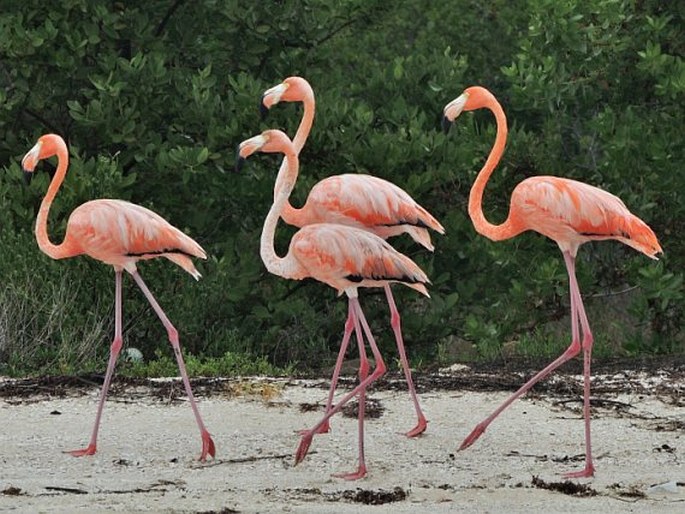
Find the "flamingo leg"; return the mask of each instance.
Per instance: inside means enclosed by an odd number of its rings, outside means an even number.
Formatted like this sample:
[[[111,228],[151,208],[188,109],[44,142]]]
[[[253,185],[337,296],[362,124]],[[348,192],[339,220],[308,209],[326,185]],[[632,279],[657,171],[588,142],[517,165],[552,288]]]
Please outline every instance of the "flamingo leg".
[[[385,290],[391,314],[391,325],[394,332],[397,346],[401,362],[411,398],[414,405],[418,420],[415,427],[405,434],[408,437],[414,437],[423,433],[427,427],[427,422],[420,406],[413,382],[411,372],[404,345],[401,329],[401,319],[392,294],[390,285],[386,284],[384,288]]]
[[[344,405],[353,397],[366,389],[373,382],[385,373],[386,367],[381,354],[376,344],[360,305],[357,297],[351,297],[349,300],[352,306],[354,315],[358,320],[363,328],[375,359],[376,366],[373,372],[359,383],[353,390],[349,392],[334,406],[325,415],[313,428],[303,435],[295,455],[295,464],[300,463],[306,456],[313,438],[317,431],[328,419],[341,410]]]
[[[348,480],[354,480],[362,478],[366,475],[367,471],[365,463],[364,444],[364,428],[366,397],[366,389],[359,391],[358,406],[358,449],[359,453],[358,462],[358,467],[356,471],[347,473],[339,473],[333,474],[334,477],[341,478]],[[355,329],[355,335],[358,343],[360,359],[359,378],[360,384],[368,377],[369,365],[360,324],[358,318],[354,316],[353,321]]]
[[[585,439],[586,453],[585,466],[582,470],[565,474],[565,478],[583,478],[593,476],[595,469],[593,464],[591,446],[591,430],[590,391],[591,355],[593,343],[593,336],[590,328],[577,281],[575,271],[575,258],[570,254],[564,251],[564,257],[568,272],[570,285],[572,305],[574,297],[577,308],[578,318],[582,328],[583,336],[582,342],[584,370],[584,390],[583,413],[585,424]]]
[[[572,342],[565,352],[546,367],[535,375],[501,405],[489,416],[477,425],[473,430],[464,440],[458,450],[464,450],[470,446],[484,433],[486,429],[493,420],[514,401],[525,393],[536,383],[547,376],[554,370],[578,354],[581,348],[578,323],[579,317],[579,293],[575,292],[577,288],[573,263],[573,258],[564,251],[564,256],[569,273],[571,294],[570,293],[571,315]]]
[[[94,425],[89,445],[84,449],[75,450],[65,452],[77,457],[96,454],[97,448],[97,438],[103,410],[116,362],[123,343],[122,330],[122,271],[115,269],[115,332],[114,339],[110,348],[110,354],[107,369],[100,396]]]
[[[334,395],[337,385],[343,361],[346,354],[349,342],[354,326],[354,315],[352,307],[348,301],[348,317],[345,324],[343,339],[341,343],[339,353],[337,357],[335,366],[331,381],[329,392],[325,409],[325,413],[328,413],[332,407]],[[328,419],[318,430],[317,434],[328,433],[330,429],[330,425]],[[302,435],[306,434],[309,430],[300,430],[298,434]]]
[[[158,303],[137,271],[133,271],[132,276],[144,294],[162,322],[167,331],[169,340],[172,346],[178,365],[189,401],[201,433],[202,441],[202,450],[199,460],[204,462],[208,455],[215,457],[215,446],[210,434],[206,429],[197,406],[186,370],[179,342],[178,331],[172,324]]]

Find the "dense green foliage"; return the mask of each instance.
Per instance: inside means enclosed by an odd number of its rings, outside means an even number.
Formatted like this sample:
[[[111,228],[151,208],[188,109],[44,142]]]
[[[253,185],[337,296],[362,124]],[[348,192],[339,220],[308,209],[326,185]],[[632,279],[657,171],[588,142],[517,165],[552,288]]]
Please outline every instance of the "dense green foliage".
[[[433,281],[430,300],[396,286],[408,350],[415,361],[447,360],[456,356],[498,354],[509,341],[521,341],[520,348],[545,347],[552,353],[568,344],[567,321],[559,331],[550,322],[564,317],[568,309],[567,280],[557,246],[539,235],[529,234],[497,244],[475,234],[465,209],[470,187],[494,140],[495,122],[488,112],[462,115],[448,137],[438,131],[442,107],[469,85],[485,85],[502,101],[511,127],[506,154],[485,195],[485,212],[495,223],[504,219],[511,190],[521,179],[541,173],[576,178],[615,193],[658,233],[666,254],[658,264],[616,242],[588,244],[579,253],[579,279],[600,348],[626,354],[682,351],[685,188],[683,129],[685,122],[685,9],[680,2],[601,0],[450,1],[306,0],[287,2],[151,0],[147,2],[80,0],[7,2],[0,0],[0,243],[0,371],[84,369],[103,366],[112,329],[114,279],[111,269],[85,257],[56,263],[39,252],[32,233],[36,212],[50,177],[41,173],[29,189],[21,185],[20,159],[41,133],[58,132],[69,142],[71,169],[50,214],[52,240],[61,240],[69,213],[81,202],[100,197],[126,198],[154,209],[203,245],[211,258],[197,265],[205,277],[198,283],[168,262],[143,263],[140,272],[178,327],[185,351],[234,363],[236,355],[261,356],[274,365],[320,366],[335,357],[347,305],[325,286],[308,281],[297,283],[269,275],[259,259],[258,244],[262,221],[270,205],[278,161],[272,156],[252,159],[242,175],[232,173],[236,144],[270,126],[294,132],[302,109],[289,104],[275,107],[266,121],[260,121],[257,105],[262,92],[292,74],[307,77],[317,94],[317,114],[312,134],[301,156],[302,172],[292,203],[299,205],[314,182],[337,172],[368,172],[397,182],[444,223],[448,235],[434,237],[437,250],[432,255],[401,237],[391,242],[422,265]],[[164,331],[131,281],[125,283],[125,340],[150,358],[167,351]],[[383,292],[367,291],[361,299],[384,347],[393,346]],[[276,246],[284,252],[293,229],[281,227]]]

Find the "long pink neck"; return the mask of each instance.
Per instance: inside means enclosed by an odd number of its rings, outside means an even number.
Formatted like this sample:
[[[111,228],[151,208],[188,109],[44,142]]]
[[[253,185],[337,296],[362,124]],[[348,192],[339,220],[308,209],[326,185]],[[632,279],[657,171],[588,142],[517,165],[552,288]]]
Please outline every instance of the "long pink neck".
[[[307,88],[302,99],[304,106],[304,113],[295,136],[292,141],[296,152],[298,155],[306,142],[312,128],[315,111],[315,102],[313,90],[311,88]],[[281,215],[286,223],[299,227],[301,227],[307,224],[305,218],[305,209],[293,207],[287,198]],[[281,170],[285,169],[288,165],[288,160],[286,156],[281,165]]]
[[[260,241],[260,255],[268,271],[273,274],[287,278],[298,278],[302,276],[301,270],[293,258],[288,255],[283,259],[276,254],[274,242],[276,226],[296,182],[298,173],[298,157],[292,144],[288,144],[283,150],[286,166],[281,165],[276,181],[274,202],[265,219]]]
[[[58,164],[56,172],[41,203],[36,222],[35,234],[39,248],[46,254],[54,259],[61,259],[73,256],[78,253],[66,239],[61,244],[56,245],[51,242],[48,235],[47,226],[47,222],[51,205],[65,177],[68,166],[68,152],[65,144],[61,139],[56,143],[57,149],[56,153],[58,160]]]
[[[482,201],[485,187],[499,161],[504,151],[508,131],[506,117],[501,106],[494,96],[490,96],[485,106],[492,111],[495,116],[497,124],[497,132],[495,142],[483,167],[480,171],[470,191],[468,211],[475,228],[477,232],[495,241],[511,238],[522,231],[516,227],[511,215],[511,210],[506,220],[501,225],[494,225],[485,218],[482,207]]]

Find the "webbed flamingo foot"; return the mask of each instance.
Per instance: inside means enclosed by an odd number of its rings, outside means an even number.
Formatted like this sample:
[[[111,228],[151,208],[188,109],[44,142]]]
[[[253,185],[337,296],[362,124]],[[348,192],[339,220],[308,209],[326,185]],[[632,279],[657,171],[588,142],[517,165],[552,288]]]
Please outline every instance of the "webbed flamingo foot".
[[[427,421],[424,416],[420,416],[416,426],[412,429],[404,434],[406,437],[412,438],[420,435],[424,433],[427,428]]]
[[[465,449],[469,447],[476,442],[477,439],[484,433],[487,426],[483,423],[479,423],[473,430],[464,440],[460,446],[458,450],[460,451]]]
[[[87,448],[83,449],[67,451],[63,452],[69,454],[75,457],[87,456],[94,455],[97,450],[96,444],[90,444]]]
[[[198,460],[202,462],[206,461],[208,455],[214,458],[215,456],[215,445],[213,440],[211,436],[207,430],[203,430],[201,434],[202,440],[202,451],[200,456]]]
[[[564,473],[563,477],[568,479],[581,478],[588,478],[594,476],[594,472],[595,470],[592,462],[588,462],[583,470],[578,471],[574,472]]]
[[[315,432],[314,430],[309,430],[303,435],[295,455],[295,465],[299,464],[306,456],[308,452],[314,436]]]
[[[366,465],[360,465],[357,470],[358,471],[346,473],[336,473],[331,475],[333,477],[351,481],[352,480],[357,480],[365,477],[367,473]]]

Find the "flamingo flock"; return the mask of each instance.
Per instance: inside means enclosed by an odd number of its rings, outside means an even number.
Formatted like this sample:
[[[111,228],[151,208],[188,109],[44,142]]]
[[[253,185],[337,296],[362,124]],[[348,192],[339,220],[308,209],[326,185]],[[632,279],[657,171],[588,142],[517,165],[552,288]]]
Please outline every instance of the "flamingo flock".
[[[275,180],[273,203],[265,219],[260,242],[260,256],[268,272],[290,280],[316,279],[348,297],[348,313],[323,416],[312,428],[300,431],[301,439],[295,454],[296,465],[306,457],[315,435],[330,432],[330,419],[355,397],[359,397],[357,469],[334,476],[354,481],[368,475],[363,446],[366,390],[386,372],[386,365],[362,309],[359,288],[383,288],[390,308],[390,321],[417,422],[405,435],[414,438],[426,432],[428,421],[419,404],[403,342],[400,316],[390,285],[402,284],[428,297],[429,278],[417,264],[388,244],[387,239],[405,233],[430,252],[434,250],[429,230],[444,234],[444,227],[407,193],[391,182],[370,175],[346,174],[328,177],[313,186],[303,207],[295,208],[288,202],[299,175],[300,153],[313,126],[315,105],[313,87],[303,77],[290,77],[263,93],[260,106],[264,115],[279,102],[302,102],[305,110],[293,140],[280,130],[267,130],[240,143],[236,165],[239,171],[246,159],[256,153],[284,155]],[[508,218],[497,226],[487,221],[481,208],[485,187],[503,154],[507,136],[506,114],[493,94],[481,86],[470,87],[442,109],[445,132],[462,112],[486,108],[494,114],[497,126],[495,142],[472,187],[467,210],[477,232],[496,242],[533,230],[555,241],[561,250],[570,280],[571,342],[566,351],[527,382],[473,429],[458,448],[463,451],[474,443],[501,412],[543,378],[582,351],[584,367],[584,416],[585,464],[582,470],[565,475],[571,479],[594,476],[590,422],[590,374],[593,338],[575,274],[577,250],[585,242],[610,239],[619,241],[655,259],[662,250],[653,231],[614,195],[581,182],[554,176],[534,176],[519,183],[512,193]],[[39,248],[53,260],[86,255],[115,268],[115,334],[88,447],[67,452],[75,456],[93,455],[97,450],[97,438],[107,394],[122,343],[122,284],[124,271],[132,277],[165,327],[201,437],[200,461],[216,455],[215,445],[199,411],[185,367],[178,333],[136,269],[139,261],[163,257],[182,268],[197,280],[201,277],[191,259],[207,257],[199,244],[155,213],[139,205],[119,200],[103,199],[88,201],[71,212],[63,241],[56,245],[49,240],[47,225],[49,209],[68,171],[68,147],[60,135],[48,134],[40,137],[21,162],[28,180],[41,160],[56,156],[59,164],[38,212],[35,231]],[[358,384],[334,403],[340,371],[354,332],[360,358]],[[291,239],[287,254],[281,258],[273,248],[276,229],[280,218],[299,229]],[[374,357],[373,371],[367,356],[366,343]]]
[[[363,174],[345,174],[329,177],[315,184],[302,208],[294,209],[286,199],[281,216],[286,223],[299,227],[316,223],[332,223],[355,227],[369,231],[385,239],[405,233],[430,251],[434,251],[428,227],[444,235],[444,228],[431,214],[419,205],[401,188],[381,178]],[[304,111],[302,119],[292,142],[297,153],[301,151],[313,124],[315,104],[313,91],[309,83],[301,77],[289,77],[280,84],[266,91],[262,97],[262,111],[265,115],[271,107],[281,101],[290,102],[304,102]],[[417,425],[405,434],[409,437],[414,437],[426,431],[427,422],[419,404],[405,351],[401,330],[401,320],[388,282],[384,287],[391,314],[391,321],[402,366],[417,416]],[[330,410],[346,347],[343,343],[335,367],[325,411]],[[288,166],[287,154],[281,165],[281,170]],[[328,432],[329,426],[327,422],[321,428],[321,432]]]

